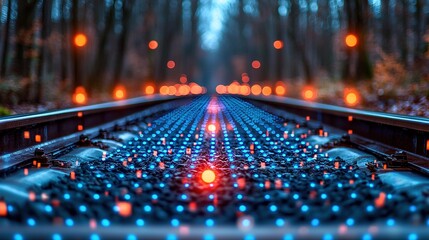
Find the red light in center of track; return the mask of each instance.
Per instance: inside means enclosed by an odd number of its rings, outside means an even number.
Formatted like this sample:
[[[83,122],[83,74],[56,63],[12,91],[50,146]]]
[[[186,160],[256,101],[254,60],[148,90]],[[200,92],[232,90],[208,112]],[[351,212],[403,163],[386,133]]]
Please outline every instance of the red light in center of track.
[[[209,124],[208,126],[208,130],[212,132],[215,132],[216,130],[216,126],[213,124]]]
[[[209,170],[205,170],[202,174],[201,176],[202,180],[206,183],[213,183],[216,177],[215,173],[213,172],[215,171]]]

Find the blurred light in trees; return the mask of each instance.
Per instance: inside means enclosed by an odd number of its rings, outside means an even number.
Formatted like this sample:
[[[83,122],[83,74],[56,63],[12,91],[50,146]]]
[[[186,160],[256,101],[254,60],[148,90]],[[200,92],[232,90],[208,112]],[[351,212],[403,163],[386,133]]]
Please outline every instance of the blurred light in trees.
[[[223,85],[217,85],[216,90],[217,93],[220,94],[225,94],[227,90],[227,88]]]
[[[154,40],[151,40],[148,45],[148,47],[152,50],[154,50],[158,48],[158,42]]]
[[[159,92],[160,90],[160,94],[163,95],[167,95],[169,92],[169,87],[167,86],[161,86]]]
[[[345,89],[344,96],[344,101],[347,106],[356,106],[358,104],[359,100],[359,95],[357,91],[353,89]]]
[[[276,86],[275,91],[276,94],[280,96],[282,96],[286,94],[286,88],[284,86],[280,85],[278,86]]]
[[[283,47],[283,42],[281,40],[277,40],[273,42],[273,45],[275,49],[282,49]]]
[[[233,94],[238,94],[240,90],[240,88],[239,84],[235,81],[234,82],[230,84],[227,88],[228,93]]]
[[[250,79],[247,73],[243,73],[242,76],[242,82],[244,83],[248,83]]]
[[[74,42],[75,46],[80,47],[84,47],[87,43],[87,36],[85,34],[81,33],[77,34],[76,34],[74,38]]]
[[[271,87],[267,86],[264,86],[262,89],[262,94],[266,96],[270,95],[272,92],[272,91]]]
[[[167,63],[167,67],[170,69],[173,69],[174,68],[176,64],[175,61],[171,60],[170,59]]]
[[[302,95],[305,100],[314,100],[316,97],[316,92],[314,88],[310,86],[308,86],[303,89]]]
[[[252,62],[252,66],[254,69],[258,69],[262,66],[261,65],[260,61],[256,60],[255,60],[253,61]]]
[[[122,86],[118,86],[114,89],[114,93],[113,95],[114,99],[119,100],[124,99],[126,96],[126,91],[124,87]]]
[[[254,95],[260,95],[262,90],[261,86],[258,84],[256,84],[252,86],[251,89],[251,93]]]
[[[352,34],[348,34],[345,39],[345,42],[348,47],[352,48],[356,46],[357,46],[358,42],[358,39],[356,35]]]
[[[242,85],[241,87],[240,85],[239,93],[242,95],[250,95],[251,91],[249,86],[247,85]]]
[[[187,85],[181,85],[178,90],[179,95],[187,95],[189,94],[191,90],[189,86]]]
[[[169,86],[168,89],[168,95],[175,95],[177,91],[176,89],[177,88],[173,86]]]
[[[186,74],[182,74],[179,80],[180,80],[180,83],[185,84],[187,82],[187,78]]]
[[[80,104],[78,105],[86,104],[87,100],[87,94],[85,88],[81,86],[80,86],[76,88],[74,93],[72,99],[75,104]]]
[[[149,85],[145,87],[145,94],[150,95],[154,94],[155,90],[155,88],[153,86]]]
[[[191,83],[190,86],[191,95],[192,94],[201,94],[203,91],[202,87],[195,83]]]

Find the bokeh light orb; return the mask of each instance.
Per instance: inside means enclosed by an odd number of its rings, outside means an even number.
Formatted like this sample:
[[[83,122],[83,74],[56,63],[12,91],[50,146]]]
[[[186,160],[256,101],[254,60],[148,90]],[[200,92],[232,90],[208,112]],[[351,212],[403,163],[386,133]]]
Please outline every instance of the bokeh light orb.
[[[202,176],[201,174],[201,179],[206,183],[213,183],[215,181],[216,177],[215,173],[214,172],[214,171],[208,169],[208,170],[203,171]]]

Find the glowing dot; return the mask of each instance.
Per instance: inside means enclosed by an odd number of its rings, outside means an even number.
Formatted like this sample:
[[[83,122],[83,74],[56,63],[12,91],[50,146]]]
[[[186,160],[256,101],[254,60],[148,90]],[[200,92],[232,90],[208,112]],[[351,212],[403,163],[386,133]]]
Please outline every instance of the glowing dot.
[[[215,132],[216,130],[216,125],[212,124],[209,124],[208,126],[208,130],[212,132]]]
[[[74,38],[74,42],[75,46],[80,47],[84,47],[87,43],[87,38],[85,34],[79,33],[80,34],[76,34]]]
[[[286,222],[282,219],[280,218],[276,220],[276,225],[279,227],[283,226],[285,223]]]
[[[182,205],[178,205],[176,208],[177,211],[179,212],[183,212],[184,211],[184,207]]]
[[[210,183],[214,182],[215,178],[216,178],[215,173],[211,170],[205,170],[202,174],[202,180],[206,183]]]
[[[252,64],[252,68],[257,69],[258,69],[262,66],[261,65],[260,61],[257,60],[253,60],[251,66]]]
[[[271,94],[272,92],[272,91],[271,87],[267,86],[266,86],[262,88],[262,94],[265,96],[267,96]]]
[[[206,222],[206,226],[211,227],[214,225],[214,221],[211,219],[207,219]]]
[[[244,205],[240,205],[239,207],[239,211],[243,212],[246,211],[246,206]]]
[[[357,46],[358,42],[358,39],[356,35],[352,34],[348,34],[345,39],[345,42],[347,46],[351,48]]]
[[[311,224],[313,226],[318,226],[320,222],[318,219],[312,219]]]
[[[101,224],[103,225],[101,226],[108,227],[110,225],[110,221],[107,219],[102,219]]]
[[[147,95],[151,95],[154,94],[155,90],[156,89],[152,86],[146,86],[145,88],[145,92]]]
[[[283,86],[277,86],[275,89],[275,93],[280,96],[285,95],[286,91],[285,87]]]
[[[29,218],[27,221],[27,224],[30,226],[35,226],[36,223],[34,219],[33,218]]]
[[[306,89],[305,91],[304,89],[303,95],[304,99],[309,100],[310,100],[314,99],[315,95],[314,91],[311,89]]]
[[[409,233],[408,240],[417,240],[418,239],[418,235],[414,233],[411,233],[410,235]]]
[[[84,93],[76,93],[74,97],[74,102],[78,104],[84,104],[86,101],[86,94]]]
[[[281,40],[277,40],[273,42],[273,45],[275,49],[282,49],[283,47],[283,42]]]
[[[224,94],[228,91],[227,90],[226,86],[222,85],[217,85],[216,88],[216,92],[219,94]]]
[[[394,226],[395,224],[395,220],[393,219],[388,219],[386,223],[388,226]]]
[[[303,205],[301,208],[301,211],[306,212],[310,209],[309,208],[307,205]]]
[[[136,225],[140,227],[144,226],[145,223],[143,219],[137,219],[136,221]]]
[[[148,47],[152,50],[154,50],[158,48],[158,42],[154,40],[153,40],[149,42]]]
[[[175,61],[171,60],[170,59],[167,63],[167,67],[170,69],[173,69],[174,68],[176,64]]]
[[[124,87],[120,86],[119,86],[115,88],[114,93],[114,99],[118,100],[126,98],[125,97],[125,93],[126,95],[125,91],[126,92]]]
[[[355,225],[354,224],[354,219],[353,218],[349,218],[346,220],[346,224],[349,226]]]
[[[350,106],[354,106],[358,103],[359,99],[359,97],[358,93],[354,90],[346,90],[344,98],[346,105]]]
[[[260,95],[262,91],[262,89],[260,85],[256,84],[252,86],[251,89],[251,93],[254,95]]]
[[[180,223],[178,219],[173,219],[171,220],[171,224],[174,228],[175,227],[179,226]]]

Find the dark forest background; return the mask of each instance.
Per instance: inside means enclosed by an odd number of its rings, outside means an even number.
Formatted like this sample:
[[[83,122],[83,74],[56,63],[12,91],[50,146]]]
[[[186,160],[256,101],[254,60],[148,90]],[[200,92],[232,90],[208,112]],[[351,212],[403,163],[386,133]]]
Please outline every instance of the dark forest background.
[[[424,0],[151,0],[0,0],[0,106],[4,114],[23,111],[37,111],[70,106],[77,88],[83,87],[88,95],[88,103],[110,100],[115,87],[123,86],[129,97],[147,94],[144,87],[153,86],[157,94],[161,87],[187,83],[195,83],[205,87],[209,93],[214,91],[219,84],[227,85],[234,81],[244,85],[260,84],[273,87],[280,83],[286,87],[286,96],[299,97],[298,91],[306,86],[316,86],[321,101],[341,104],[343,88],[355,88],[361,93],[363,106],[379,106],[379,110],[401,112],[411,104],[426,104],[429,94],[429,1]],[[206,40],[212,25],[220,29],[217,42]],[[358,44],[354,47],[347,47],[344,40],[349,33],[358,37]],[[80,33],[87,37],[86,45],[80,48],[74,44],[74,37]],[[418,107],[416,115],[425,115],[426,110]],[[251,63],[255,60],[260,61],[260,67],[255,69]],[[283,45],[277,49],[273,44],[277,40]],[[150,41],[157,41],[157,48],[150,45]],[[248,79],[243,84],[243,75]],[[187,82],[179,80],[185,76]]]

